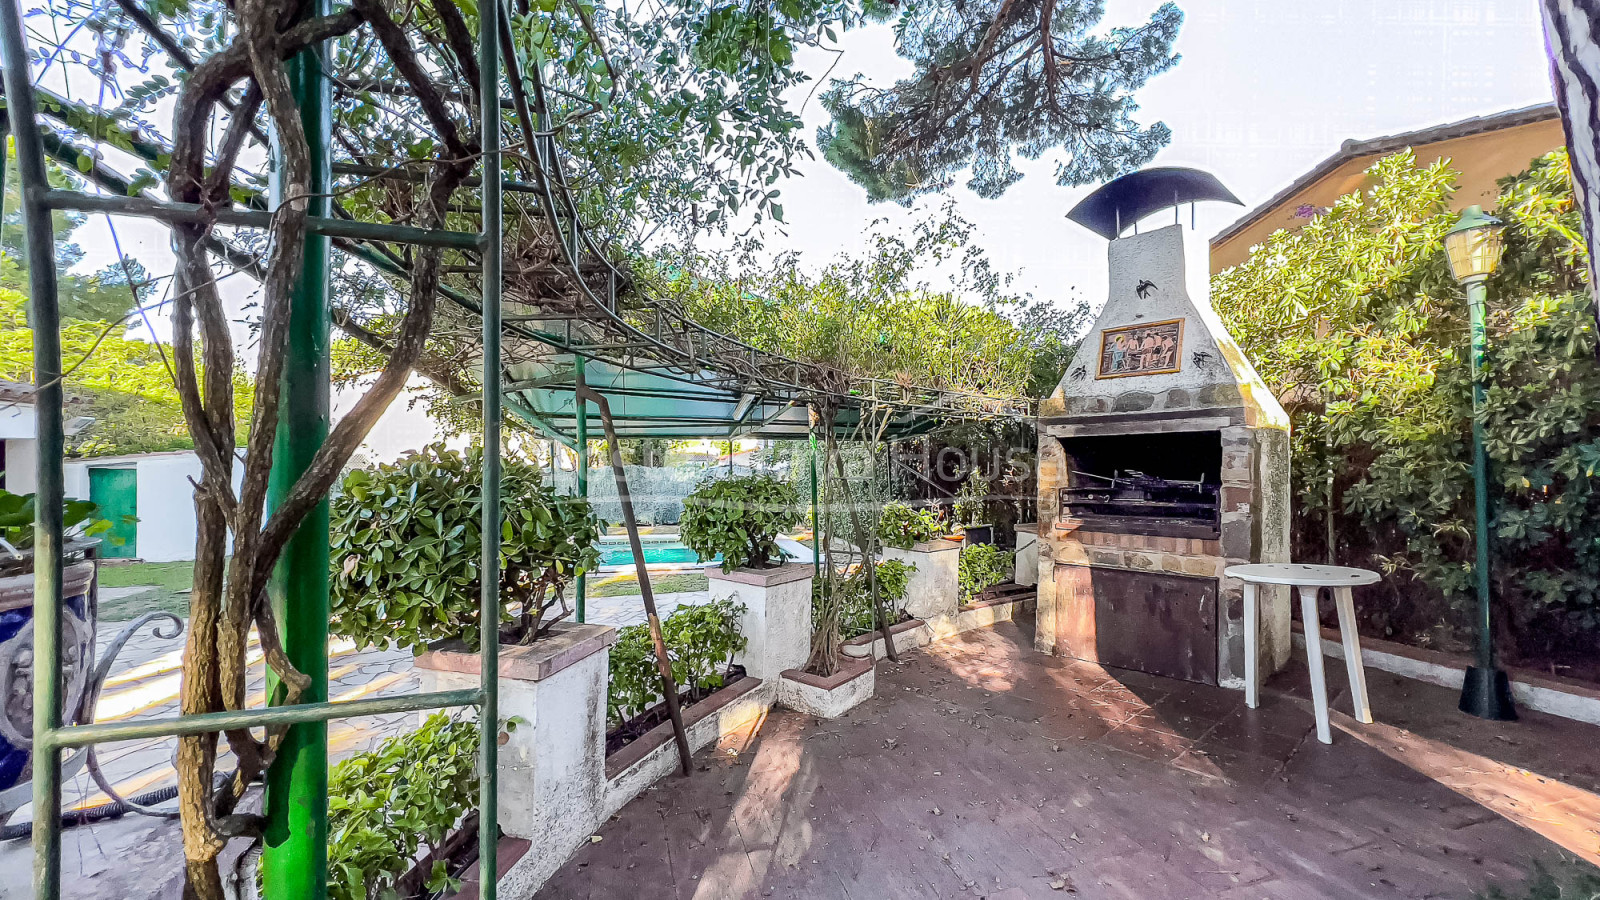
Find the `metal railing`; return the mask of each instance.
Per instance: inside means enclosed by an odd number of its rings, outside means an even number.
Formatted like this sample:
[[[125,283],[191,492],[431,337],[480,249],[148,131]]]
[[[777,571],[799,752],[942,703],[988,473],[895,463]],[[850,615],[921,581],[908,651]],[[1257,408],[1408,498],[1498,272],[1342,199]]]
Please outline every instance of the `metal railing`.
[[[474,706],[478,709],[480,766],[478,809],[480,896],[494,900],[497,880],[497,813],[498,645],[493,639],[482,642],[479,688],[340,702],[312,702],[111,723],[70,725],[63,722],[62,654],[64,450],[62,368],[52,210],[98,211],[178,222],[204,215],[227,224],[266,226],[271,213],[248,210],[203,211],[183,204],[51,190],[22,21],[16,0],[0,0],[0,66],[3,70],[7,115],[15,142],[27,260],[35,363],[33,399],[38,421],[37,521],[35,526],[33,775],[32,780],[34,897],[55,900],[61,896],[62,752],[111,741],[211,733],[231,728],[292,726],[285,747],[296,746],[302,752],[268,774],[269,829],[305,814],[321,827],[282,830],[288,836],[266,853],[279,855],[280,884],[267,883],[268,896],[326,896],[326,722],[333,719],[401,712]],[[500,241],[502,218],[502,150],[499,105],[486,103],[480,120],[482,229],[476,234],[361,222],[312,215],[307,226],[315,241],[333,237],[476,249],[482,257],[482,331],[487,371],[499,371],[503,277]],[[499,534],[500,392],[490,389],[484,396],[483,534]],[[493,1],[479,6],[478,60],[482,97],[499,95],[501,62],[497,31],[503,8]],[[323,572],[286,570],[286,576],[323,578],[321,623],[291,616],[285,624],[286,646],[307,627],[322,643],[308,652],[320,657],[322,684],[326,676],[326,528],[308,538],[323,545]],[[481,568],[481,620],[498,621],[499,546],[485,540]],[[303,114],[326,114],[324,66],[315,59],[298,73],[297,92]],[[315,409],[317,391],[286,393],[285,420],[298,412],[327,420],[327,405]],[[291,326],[289,370],[319,371],[315,360],[297,359],[301,322]],[[311,145],[313,171],[331,171],[326,130]],[[324,324],[326,319],[327,254],[306,261],[321,286]]]

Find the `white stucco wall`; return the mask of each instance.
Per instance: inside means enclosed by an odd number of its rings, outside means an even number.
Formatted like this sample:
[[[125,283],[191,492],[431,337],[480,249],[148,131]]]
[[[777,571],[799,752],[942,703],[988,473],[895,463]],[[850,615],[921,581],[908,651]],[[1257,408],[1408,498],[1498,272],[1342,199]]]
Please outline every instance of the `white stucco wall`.
[[[746,608],[739,624],[740,631],[748,643],[745,650],[735,656],[734,662],[746,668],[747,675],[766,680],[776,679],[782,671],[803,666],[810,652],[813,567],[809,564],[792,563],[770,570],[739,569],[727,574],[718,567],[707,568],[709,598],[713,602],[731,598]]]
[[[5,439],[5,472],[4,489],[17,494],[33,493],[36,489],[36,473],[37,462],[36,441],[31,437],[19,439]]]
[[[36,433],[36,419],[33,405],[26,403],[10,402],[12,403],[0,403],[0,439],[32,439]]]
[[[193,560],[196,523],[191,479],[198,481],[201,476],[201,463],[192,451],[72,460],[65,464],[65,493],[69,498],[88,499],[90,495],[90,468],[132,468],[136,470],[137,513],[136,550],[138,558],[150,562]],[[235,458],[233,481],[236,492],[242,480],[242,464]]]

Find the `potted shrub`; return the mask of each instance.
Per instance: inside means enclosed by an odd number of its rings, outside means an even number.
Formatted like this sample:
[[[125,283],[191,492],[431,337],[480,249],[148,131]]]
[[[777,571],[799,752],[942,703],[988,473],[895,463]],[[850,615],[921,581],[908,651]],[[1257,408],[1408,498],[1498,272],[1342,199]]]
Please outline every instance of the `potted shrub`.
[[[479,584],[482,448],[471,447],[464,454],[435,443],[394,463],[350,471],[332,502],[332,630],[364,646],[393,642],[421,653],[431,642],[459,638],[470,651],[478,648],[483,624],[479,620]],[[599,565],[597,541],[605,527],[585,500],[559,494],[543,483],[538,466],[510,454],[502,459],[501,604],[501,643],[529,644],[569,613],[563,591],[574,577]]]
[[[34,587],[34,532],[36,505],[34,494],[18,495],[0,489],[0,822],[27,797],[17,795],[31,778]],[[68,500],[63,507],[64,550],[62,596],[62,667],[66,688],[62,706],[67,721],[79,721],[79,708],[86,684],[94,645],[95,615],[89,598],[96,566],[88,554],[113,523],[98,517],[99,506],[89,501]]]
[[[975,466],[964,481],[952,505],[955,520],[963,532],[965,544],[969,546],[993,544],[994,529],[986,514],[987,482]]]
[[[775,540],[779,534],[795,526],[799,520],[799,495],[792,486],[772,476],[760,474],[723,478],[703,483],[685,498],[680,533],[683,544],[696,552],[700,560],[709,561],[721,556],[723,572],[731,572],[738,568],[763,569],[783,564],[783,555]]]
[[[918,509],[903,503],[891,502],[882,507],[877,528],[878,536],[886,547],[907,551],[912,550],[916,545],[935,540],[946,535],[945,529],[934,511],[924,508]]]
[[[930,622],[954,616],[958,607],[957,584],[958,557],[961,546],[959,538],[946,539],[946,529],[932,510],[913,508],[902,503],[889,503],[882,508],[877,531],[884,545],[883,560],[904,562],[909,569],[904,610],[912,617]]]
[[[861,568],[850,573],[841,584],[841,637],[846,641],[860,636],[879,632],[881,625],[870,595],[870,588],[865,569]],[[907,591],[915,566],[898,559],[885,559],[876,564],[876,580],[880,599],[890,618],[888,625],[893,627],[906,618],[904,607]]]

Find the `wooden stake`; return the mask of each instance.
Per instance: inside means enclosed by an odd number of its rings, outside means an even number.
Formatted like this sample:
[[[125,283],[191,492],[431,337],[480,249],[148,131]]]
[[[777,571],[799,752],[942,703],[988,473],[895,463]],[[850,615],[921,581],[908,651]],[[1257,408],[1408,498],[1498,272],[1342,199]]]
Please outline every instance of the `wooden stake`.
[[[577,375],[576,394],[580,401],[593,402],[598,408],[610,455],[619,500],[634,560],[644,607],[646,611],[658,668],[662,681],[665,700],[680,758],[681,772],[686,778],[691,772],[691,752],[682,718],[677,690],[650,582],[619,445],[608,403],[605,397],[589,388],[580,369]]]

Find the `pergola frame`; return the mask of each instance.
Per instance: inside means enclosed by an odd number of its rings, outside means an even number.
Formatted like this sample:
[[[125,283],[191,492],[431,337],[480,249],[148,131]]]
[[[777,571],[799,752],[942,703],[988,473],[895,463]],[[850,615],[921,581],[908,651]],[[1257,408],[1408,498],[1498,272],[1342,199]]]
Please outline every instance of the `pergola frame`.
[[[310,139],[314,187],[323,195],[307,219],[306,264],[292,301],[284,410],[274,460],[273,483],[292,483],[328,432],[328,249],[331,244],[392,276],[406,272],[390,245],[429,245],[472,250],[479,256],[479,298],[442,285],[439,294],[481,319],[484,447],[483,534],[500,533],[500,432],[505,414],[585,446],[591,405],[597,406],[610,443],[648,606],[652,605],[615,442],[626,437],[731,437],[741,435],[815,439],[815,409],[838,411],[825,428],[859,433],[866,418],[884,423],[878,437],[911,437],[945,418],[1024,418],[1032,413],[1027,401],[847,376],[827,367],[777,356],[702,326],[660,303],[621,290],[631,280],[588,235],[568,188],[537,68],[523,74],[534,86],[532,109],[518,87],[502,96],[503,3],[480,3],[476,47],[481,97],[503,97],[480,107],[481,225],[475,233],[350,220],[328,197],[336,176],[364,174],[332,161],[325,44],[303,53],[294,70],[295,96]],[[267,897],[323,897],[326,887],[327,722],[335,718],[476,706],[480,733],[479,858],[482,897],[492,900],[496,892],[498,642],[483,641],[478,688],[333,703],[326,699],[328,590],[326,503],[301,526],[279,565],[287,654],[318,686],[311,702],[104,724],[66,724],[61,676],[63,391],[52,210],[93,211],[173,222],[205,221],[261,228],[271,223],[270,203],[258,200],[251,209],[208,210],[129,193],[130,179],[96,160],[85,176],[120,193],[109,196],[51,189],[46,176],[46,157],[65,161],[79,153],[69,139],[42,125],[18,3],[0,0],[0,49],[9,124],[16,141],[29,276],[39,433],[34,617],[33,832],[35,897],[59,899],[63,751],[100,743],[270,726],[290,726],[289,737],[268,778],[268,827],[284,837],[266,849],[289,884],[267,884]],[[574,311],[551,314],[528,302],[505,308],[501,237],[505,191],[533,195],[582,296]],[[503,176],[501,108],[517,110],[539,177],[530,185]],[[486,623],[498,620],[498,545],[484,541],[479,612]],[[544,370],[514,378],[501,360],[505,341],[543,349],[539,359],[512,359]],[[118,3],[168,54],[182,52],[132,0]],[[672,414],[611,415],[612,398],[620,404],[645,399],[676,404]],[[212,237],[210,251],[258,274],[260,266],[249,254]],[[134,152],[153,160],[165,148],[135,145]],[[587,484],[586,454],[580,453],[579,491]]]

